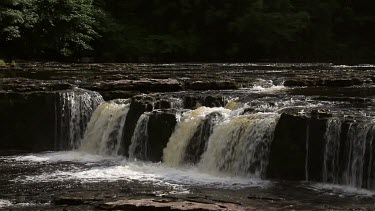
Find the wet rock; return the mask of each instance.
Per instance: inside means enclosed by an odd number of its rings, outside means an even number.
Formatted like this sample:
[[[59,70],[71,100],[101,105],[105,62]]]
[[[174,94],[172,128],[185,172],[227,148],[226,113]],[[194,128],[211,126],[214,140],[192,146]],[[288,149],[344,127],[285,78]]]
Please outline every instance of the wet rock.
[[[64,197],[60,197],[53,200],[53,203],[56,205],[67,205],[74,206],[83,205],[92,204],[96,202],[100,201],[100,199],[91,198],[87,198],[76,196],[62,196]]]
[[[212,107],[224,107],[224,97],[222,96],[215,95],[211,96],[184,96],[183,100],[184,104],[184,108],[189,109],[194,109],[201,106]]]
[[[129,110],[126,117],[122,140],[121,145],[120,154],[121,154],[125,156],[129,156],[129,147],[131,143],[131,139],[133,135],[137,122],[140,117],[144,112],[153,110],[153,103],[154,99],[150,97],[144,96],[135,96],[137,97],[133,97],[130,106]]]
[[[171,110],[169,111],[154,111],[150,116],[148,124],[148,138],[149,138],[148,142],[149,144],[148,149],[150,150],[148,155],[149,161],[157,162],[162,161],[163,151],[167,144],[171,135],[173,132],[177,122],[176,119],[176,111]]]
[[[325,79],[317,78],[298,78],[296,79],[289,79],[285,80],[284,85],[284,86],[288,87],[305,86],[309,87],[314,86],[318,86],[337,87],[345,87],[357,85],[362,85],[366,83],[368,83],[368,79],[358,78],[329,78]]]
[[[227,203],[203,203],[187,201],[177,201],[148,199],[134,199],[132,200],[121,200],[113,202],[109,202],[102,204],[98,206],[99,209],[110,210],[140,210],[145,211],[143,210],[151,211],[156,210],[154,211],[165,210],[179,210],[202,211],[245,211],[245,208],[235,204]]]
[[[353,97],[341,97],[325,96],[322,96],[314,98],[315,100],[328,101],[348,102],[353,103],[367,103],[372,101],[372,100],[367,98]]]
[[[292,112],[289,111],[282,114],[277,124],[274,135],[274,139],[271,145],[270,157],[268,169],[267,173],[267,177],[272,178],[276,178],[290,180],[302,180],[307,179],[317,181],[321,181],[321,175],[323,159],[324,137],[327,119],[323,118],[317,118],[319,114],[314,114],[310,117]]]
[[[199,161],[201,156],[204,152],[206,150],[208,141],[213,131],[213,126],[224,117],[218,112],[213,112],[205,117],[205,118],[202,122],[198,127],[198,129],[194,134],[189,143],[187,146],[185,154],[185,163],[190,163],[195,164]]]
[[[238,87],[236,83],[232,81],[196,81],[192,82],[186,82],[185,85],[185,89],[192,90],[225,90],[238,89]]]
[[[91,87],[92,90],[97,91],[119,90],[124,91],[128,91],[151,92],[174,92],[182,90],[182,84],[175,79],[148,79],[144,78],[139,80],[131,80],[125,79],[126,80],[107,81],[103,81],[93,84],[94,86]]]
[[[163,96],[153,95],[140,95],[133,97],[130,106],[126,119],[124,128],[120,154],[127,156],[129,155],[128,150],[129,152],[129,147],[131,143],[131,139],[132,137],[138,120],[143,113],[152,111],[155,109],[168,109],[174,107],[171,105],[175,103],[174,99],[163,98]],[[164,132],[168,133],[168,129]]]
[[[31,93],[0,93],[0,118],[2,122],[0,125],[0,148],[3,149],[22,150],[29,151],[38,151],[55,150],[55,145],[54,141],[55,137],[55,110],[54,105],[56,101],[56,93],[33,92]]]

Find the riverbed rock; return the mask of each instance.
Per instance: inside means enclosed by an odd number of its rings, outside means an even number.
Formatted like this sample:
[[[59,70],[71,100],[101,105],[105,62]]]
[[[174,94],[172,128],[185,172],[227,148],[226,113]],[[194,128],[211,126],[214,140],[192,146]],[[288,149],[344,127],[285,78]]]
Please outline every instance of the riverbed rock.
[[[284,86],[288,87],[305,86],[309,87],[316,86],[338,87],[347,87],[357,85],[362,85],[366,83],[370,83],[370,79],[364,78],[328,78],[324,79],[320,78],[296,78],[294,79],[286,79],[284,82]]]
[[[233,81],[223,81],[217,80],[219,81],[199,81],[185,82],[185,89],[192,90],[223,90],[238,89],[238,88],[237,84]]]
[[[110,202],[104,203],[98,206],[99,209],[110,210],[114,210],[145,211],[151,211],[170,210],[174,210],[178,211],[178,210],[201,211],[245,211],[245,208],[235,204],[227,203],[204,203],[188,201],[182,201],[158,200],[150,198],[151,199],[141,199],[119,200],[114,202]]]

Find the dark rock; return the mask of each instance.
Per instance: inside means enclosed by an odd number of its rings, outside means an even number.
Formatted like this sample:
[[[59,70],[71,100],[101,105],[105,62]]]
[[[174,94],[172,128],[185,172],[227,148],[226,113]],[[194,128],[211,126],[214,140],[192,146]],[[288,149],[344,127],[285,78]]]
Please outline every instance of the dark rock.
[[[326,128],[326,119],[309,118],[306,116],[302,116],[295,113],[285,112],[281,116],[275,130],[274,139],[271,145],[270,158],[267,174],[267,177],[291,180],[303,180],[307,178],[310,180],[321,181],[321,175],[323,159],[324,141],[324,136]],[[307,175],[305,174],[307,169]]]
[[[55,110],[54,106],[56,101],[56,93],[33,92],[31,93],[0,93],[0,118],[2,122],[0,125],[0,148],[3,149],[21,150],[30,151],[37,151],[56,150],[54,141],[55,137]]]
[[[222,96],[184,96],[183,100],[184,102],[184,108],[189,109],[194,109],[200,106],[213,107],[224,107],[224,97]]]
[[[189,143],[187,146],[185,154],[185,163],[190,163],[195,164],[199,161],[201,156],[204,152],[206,150],[208,141],[211,134],[212,134],[214,125],[221,119],[224,117],[221,114],[217,112],[213,112],[205,117],[205,118],[198,127],[198,129],[194,134]]]
[[[137,80],[127,80],[129,79],[121,80],[102,81],[95,84],[89,84],[88,87],[84,87],[96,91],[108,91],[113,90],[128,91],[151,92],[174,92],[182,90],[182,84],[175,79],[144,79]]]
[[[329,118],[332,117],[332,114],[328,113],[328,111],[324,110],[317,109],[313,109],[310,114],[311,114],[311,117],[315,119]]]
[[[74,206],[83,205],[92,204],[101,200],[97,199],[91,198],[78,197],[70,196],[67,197],[63,196],[65,197],[60,197],[53,200],[53,203],[56,205],[67,205]]]
[[[185,85],[185,89],[192,90],[225,90],[238,89],[238,87],[236,83],[232,81],[196,81],[192,82],[186,82]]]
[[[131,143],[131,139],[133,135],[137,122],[139,118],[144,112],[148,111],[152,111],[153,107],[153,103],[154,99],[152,98],[148,98],[145,96],[135,96],[137,97],[133,97],[130,106],[129,110],[127,114],[125,123],[121,145],[120,154],[124,155],[125,156],[129,156],[129,147]]]
[[[172,111],[156,111],[151,114],[148,124],[148,135],[149,139],[148,141],[149,145],[148,149],[150,150],[148,155],[149,161],[157,162],[162,161],[163,150],[166,146],[168,142],[170,137],[174,130],[176,125],[176,111],[170,110]]]
[[[296,79],[289,79],[285,80],[284,85],[284,86],[288,87],[305,86],[309,87],[316,86],[339,87],[347,87],[357,85],[363,85],[364,83],[368,83],[368,79],[364,78],[329,78],[325,79],[315,78],[298,78]]]
[[[174,210],[178,211],[179,210],[202,211],[245,211],[245,208],[235,204],[229,203],[222,203],[216,202],[208,203],[204,203],[188,201],[174,200],[176,201],[166,200],[158,200],[150,198],[151,199],[138,199],[122,200],[111,202],[104,203],[98,206],[99,209],[110,210],[121,210],[138,211],[136,210],[145,211],[158,211],[163,210],[167,211]]]

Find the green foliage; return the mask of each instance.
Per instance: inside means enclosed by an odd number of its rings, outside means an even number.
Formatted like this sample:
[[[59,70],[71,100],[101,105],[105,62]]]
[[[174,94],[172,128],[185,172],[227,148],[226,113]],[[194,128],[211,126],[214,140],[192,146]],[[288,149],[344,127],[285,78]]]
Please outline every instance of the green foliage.
[[[98,35],[94,28],[96,23],[94,16],[96,11],[92,4],[92,0],[7,0],[0,5],[0,41],[5,49],[14,53],[14,48],[23,49],[26,54],[31,54],[46,57],[55,57],[62,56],[67,57],[80,55],[87,50],[93,50],[90,44]]]
[[[4,60],[0,59],[0,67],[2,67],[6,66],[6,64]]]
[[[197,0],[29,0],[2,0],[0,4],[0,56],[32,58],[60,59],[93,56],[104,61],[193,61],[229,61],[233,60],[252,61],[258,60],[305,61],[329,61],[333,60],[371,62],[375,60],[375,22],[375,1],[367,0],[350,1],[336,0],[243,0],[221,1]]]

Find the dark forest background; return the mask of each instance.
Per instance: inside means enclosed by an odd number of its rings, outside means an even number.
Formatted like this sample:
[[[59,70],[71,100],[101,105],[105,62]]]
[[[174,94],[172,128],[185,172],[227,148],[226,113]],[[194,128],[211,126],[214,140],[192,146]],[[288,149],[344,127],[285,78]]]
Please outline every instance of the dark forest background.
[[[295,62],[318,61],[359,62],[375,62],[375,0],[204,0],[0,0],[0,58],[13,59],[75,61],[83,57],[91,57],[98,61],[110,62],[114,61],[129,62],[145,61],[152,62],[213,61],[291,61]]]

